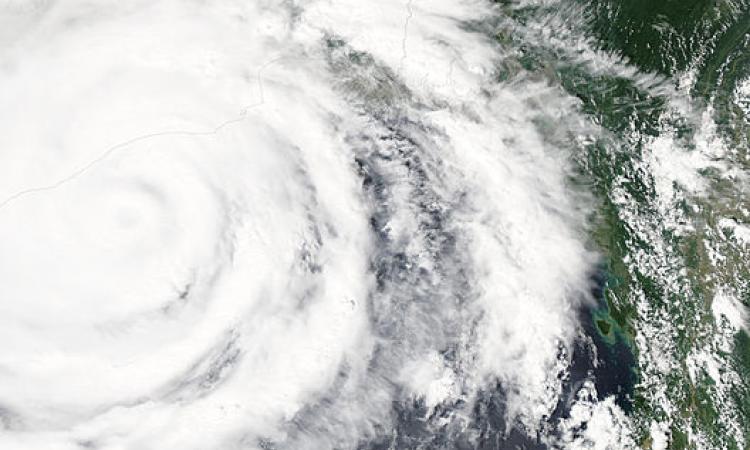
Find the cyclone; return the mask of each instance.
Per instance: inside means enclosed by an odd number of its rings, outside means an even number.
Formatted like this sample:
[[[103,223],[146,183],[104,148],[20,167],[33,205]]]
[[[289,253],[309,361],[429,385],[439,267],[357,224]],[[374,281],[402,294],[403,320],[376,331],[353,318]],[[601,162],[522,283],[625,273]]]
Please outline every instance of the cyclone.
[[[639,73],[562,27],[556,37],[530,23],[513,24],[500,5],[480,0],[288,1],[185,0],[141,1],[0,1],[0,447],[10,449],[267,449],[633,448],[639,425],[631,420],[634,354],[621,333],[615,342],[594,331],[606,282],[606,258],[593,237],[599,204],[590,180],[580,172],[580,148],[597,139],[617,139],[601,120],[589,120],[578,98],[544,77],[553,69],[532,70],[516,62],[526,48],[505,44],[504,31],[532,46],[557,41],[594,74],[618,76],[682,109],[686,100],[659,77]],[[684,162],[685,171],[697,170],[695,157]],[[655,146],[654,161],[670,156]],[[667,175],[658,186],[671,190]]]

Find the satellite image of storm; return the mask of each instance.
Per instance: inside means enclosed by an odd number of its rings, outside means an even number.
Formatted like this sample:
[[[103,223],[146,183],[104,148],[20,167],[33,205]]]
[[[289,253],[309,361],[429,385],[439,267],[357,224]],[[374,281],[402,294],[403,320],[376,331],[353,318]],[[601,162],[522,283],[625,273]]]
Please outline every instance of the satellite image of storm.
[[[750,0],[0,0],[0,450],[750,450]]]

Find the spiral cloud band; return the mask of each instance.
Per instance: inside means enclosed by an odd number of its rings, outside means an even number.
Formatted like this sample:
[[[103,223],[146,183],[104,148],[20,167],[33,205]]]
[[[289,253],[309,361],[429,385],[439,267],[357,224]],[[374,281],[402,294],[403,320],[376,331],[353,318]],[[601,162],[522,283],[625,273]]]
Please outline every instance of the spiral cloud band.
[[[587,248],[583,231],[586,197],[569,186],[568,155],[555,137],[578,125],[570,101],[542,83],[528,79],[522,90],[493,83],[493,66],[504,57],[481,27],[495,12],[485,1],[423,0],[190,1],[38,0],[0,3],[0,287],[0,447],[6,449],[218,449],[439,448],[437,434],[474,448],[489,431],[475,420],[476,410],[494,405],[499,418],[489,427],[505,439],[526,439],[552,427],[560,428],[546,445],[566,445],[565,423],[551,421],[560,405],[583,397],[562,398],[578,330],[576,310],[588,298],[595,257]],[[619,413],[593,393],[587,412],[611,423]]]

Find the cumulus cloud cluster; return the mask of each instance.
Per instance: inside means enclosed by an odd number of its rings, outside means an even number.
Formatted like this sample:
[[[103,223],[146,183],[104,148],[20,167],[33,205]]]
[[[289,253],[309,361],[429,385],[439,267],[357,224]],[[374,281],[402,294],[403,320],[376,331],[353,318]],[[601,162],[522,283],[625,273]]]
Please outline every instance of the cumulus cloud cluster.
[[[0,285],[0,411],[2,448],[103,449],[354,448],[384,439],[399,418],[394,403],[423,405],[426,417],[442,409],[442,421],[459,427],[483,391],[500,386],[507,426],[534,435],[557,406],[575,328],[575,307],[586,297],[593,258],[582,243],[580,201],[566,185],[567,155],[543,137],[539,121],[563,119],[572,109],[558,93],[532,81],[523,86],[497,86],[492,79],[495,64],[503,57],[487,36],[467,25],[496,14],[485,1],[430,1],[142,1],[41,1],[0,3],[0,137]]]

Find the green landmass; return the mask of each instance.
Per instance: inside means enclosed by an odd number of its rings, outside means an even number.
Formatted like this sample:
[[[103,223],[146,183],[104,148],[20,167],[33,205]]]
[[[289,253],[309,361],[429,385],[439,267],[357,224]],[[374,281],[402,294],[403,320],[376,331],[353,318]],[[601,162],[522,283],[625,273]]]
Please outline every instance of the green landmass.
[[[669,424],[671,449],[708,448],[750,449],[750,339],[744,330],[731,328],[712,311],[716,296],[729,292],[748,308],[750,304],[750,254],[741,241],[722,225],[721,219],[750,224],[750,194],[740,177],[750,172],[749,148],[750,132],[749,108],[738,103],[736,89],[750,78],[750,6],[745,1],[670,0],[659,2],[643,0],[577,0],[521,6],[509,1],[498,3],[506,19],[497,24],[494,37],[507,55],[498,66],[498,83],[512,83],[520,79],[542,80],[576,99],[580,113],[599,131],[583,136],[570,136],[568,143],[577,164],[571,181],[594,192],[596,209],[590,220],[592,241],[607,258],[606,306],[593,314],[595,325],[607,342],[613,343],[614,334],[622,334],[637,355],[638,384],[635,389],[632,416],[637,441],[643,449],[653,446],[649,428],[653,420]],[[668,137],[669,145],[684,153],[699,152],[709,137],[729,150],[715,156],[698,175],[704,186],[698,194],[680,185],[667,186],[670,195],[666,197],[654,160],[655,141]],[[707,136],[701,120],[706,115],[715,124],[716,137]],[[674,92],[687,98],[688,109],[675,107]],[[553,28],[554,39],[539,30]],[[612,62],[605,69],[597,58]]]

